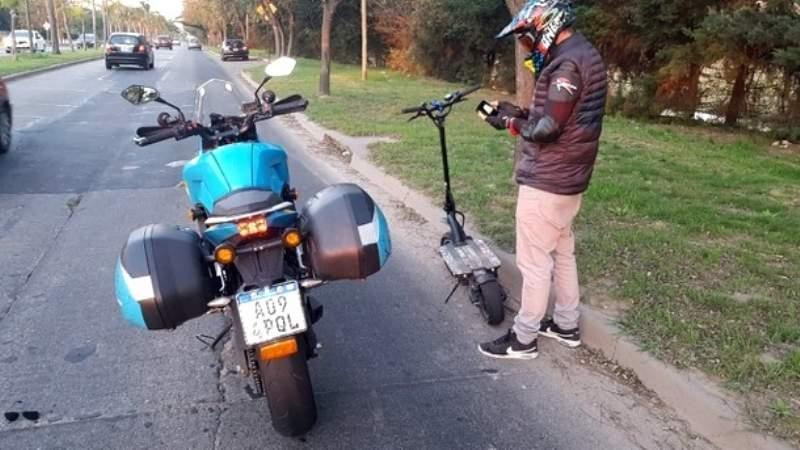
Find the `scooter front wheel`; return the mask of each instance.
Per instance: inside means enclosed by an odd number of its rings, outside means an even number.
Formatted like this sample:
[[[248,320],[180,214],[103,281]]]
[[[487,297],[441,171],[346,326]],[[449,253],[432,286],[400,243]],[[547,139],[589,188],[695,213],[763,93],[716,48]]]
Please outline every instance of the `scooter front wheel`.
[[[479,289],[480,301],[479,306],[484,317],[489,325],[495,326],[500,324],[504,321],[505,311],[504,304],[505,296],[502,288],[497,280],[490,280],[480,285]]]

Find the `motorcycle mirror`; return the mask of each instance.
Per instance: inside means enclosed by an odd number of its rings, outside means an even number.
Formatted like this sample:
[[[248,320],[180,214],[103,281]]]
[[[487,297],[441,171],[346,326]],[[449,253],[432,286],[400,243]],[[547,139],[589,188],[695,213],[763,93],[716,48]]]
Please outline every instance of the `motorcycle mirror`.
[[[160,99],[160,94],[158,90],[154,88],[140,85],[131,85],[121,93],[122,97],[133,105],[142,105]]]
[[[288,57],[280,57],[266,66],[265,70],[265,74],[269,77],[273,78],[278,77],[282,77],[290,75],[294,70],[297,63],[295,59]]]
[[[272,91],[268,90],[261,94],[261,98],[265,103],[270,104],[274,102],[276,98],[276,94]]]

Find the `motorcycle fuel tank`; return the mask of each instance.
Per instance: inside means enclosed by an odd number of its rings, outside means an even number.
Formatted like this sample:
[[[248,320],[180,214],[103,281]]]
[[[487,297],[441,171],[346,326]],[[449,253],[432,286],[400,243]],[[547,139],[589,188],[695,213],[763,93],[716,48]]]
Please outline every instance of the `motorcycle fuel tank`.
[[[232,193],[240,191],[253,190],[269,191],[281,195],[290,183],[286,152],[280,147],[259,142],[244,142],[227,145],[208,152],[203,152],[185,165],[183,175],[192,205],[202,205],[210,215],[214,215],[217,202]]]
[[[208,303],[219,295],[220,286],[202,250],[200,237],[193,231],[175,226],[161,225],[148,225],[131,233],[122,251],[116,268],[115,281],[116,298],[124,318],[133,325],[150,330],[173,329],[187,321],[201,316],[209,310]]]

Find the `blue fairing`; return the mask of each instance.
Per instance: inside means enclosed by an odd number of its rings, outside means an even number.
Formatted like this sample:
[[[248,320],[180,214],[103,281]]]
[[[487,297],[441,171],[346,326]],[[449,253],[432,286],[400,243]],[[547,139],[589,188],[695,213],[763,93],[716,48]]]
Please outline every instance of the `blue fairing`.
[[[245,189],[261,189],[281,193],[289,183],[289,174],[286,152],[280,147],[262,142],[247,142],[227,145],[209,152],[201,153],[184,167],[183,176],[193,205],[201,204],[212,215],[215,202],[233,192]]]
[[[131,287],[127,281],[121,262],[118,260],[115,273],[115,288],[117,301],[120,307],[122,315],[127,322],[137,327],[147,329],[140,304],[134,297],[131,291]]]

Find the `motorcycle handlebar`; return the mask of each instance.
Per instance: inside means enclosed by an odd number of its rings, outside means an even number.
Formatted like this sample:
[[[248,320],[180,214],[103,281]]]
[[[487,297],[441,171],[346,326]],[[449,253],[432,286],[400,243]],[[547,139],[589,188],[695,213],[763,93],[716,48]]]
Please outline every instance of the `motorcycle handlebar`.
[[[170,139],[175,138],[176,136],[176,131],[174,127],[141,127],[137,132],[137,137],[133,139],[135,144],[141,147],[150,145]]]
[[[272,110],[273,116],[283,115],[288,114],[305,111],[308,105],[308,101],[304,99],[300,99],[293,101],[284,103],[274,104]]]

